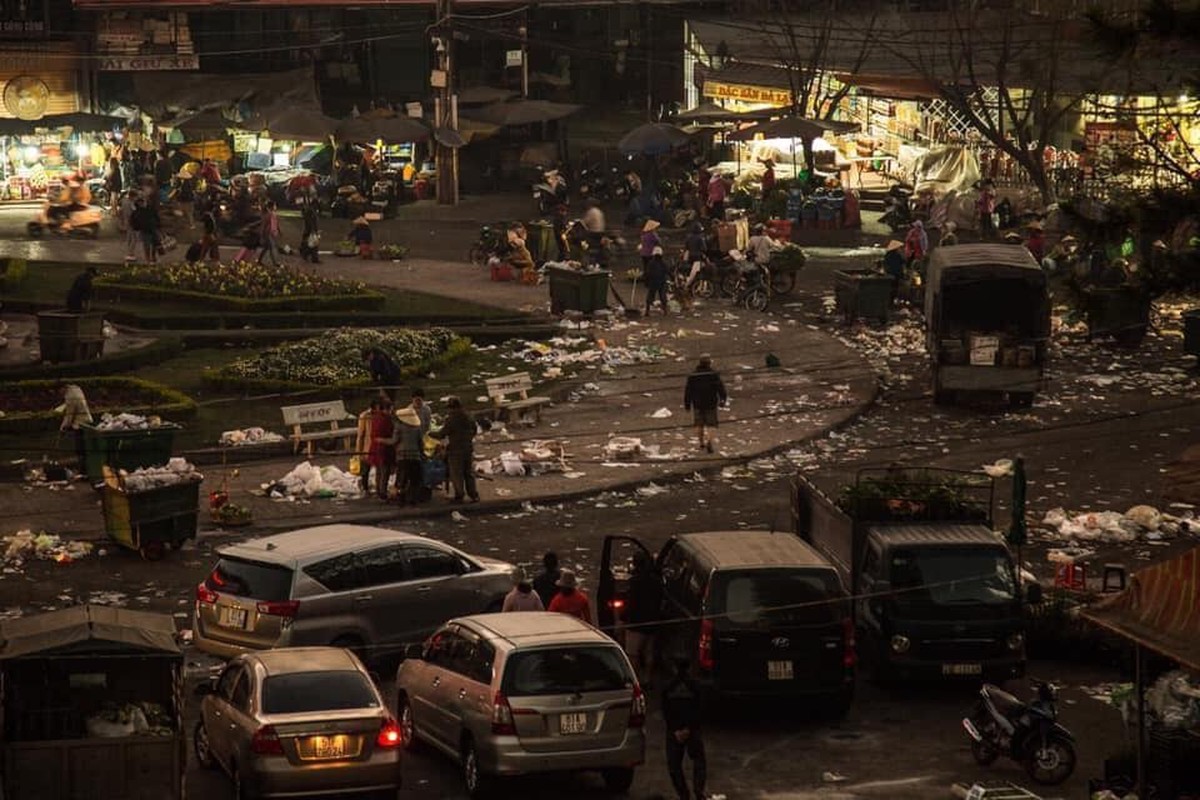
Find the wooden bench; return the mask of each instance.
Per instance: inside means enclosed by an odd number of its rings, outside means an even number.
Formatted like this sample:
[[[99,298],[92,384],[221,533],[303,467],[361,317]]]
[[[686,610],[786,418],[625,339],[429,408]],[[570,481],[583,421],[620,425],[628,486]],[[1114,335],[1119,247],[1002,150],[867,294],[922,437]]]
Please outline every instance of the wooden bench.
[[[338,424],[344,420],[355,420],[356,418],[348,413],[342,400],[281,407],[284,424],[292,428],[291,438],[294,445],[294,452],[299,452],[301,443],[305,443],[307,456],[312,458],[314,442],[330,440],[349,440],[351,448],[357,436],[357,424],[351,427],[342,427]],[[328,424],[328,429],[304,431],[304,425]]]
[[[540,421],[541,408],[552,401],[549,397],[534,396],[530,397],[528,393],[534,387],[529,373],[515,373],[510,375],[485,379],[487,395],[492,402],[493,415],[499,420],[508,420],[513,412],[527,412],[532,412],[534,425]]]

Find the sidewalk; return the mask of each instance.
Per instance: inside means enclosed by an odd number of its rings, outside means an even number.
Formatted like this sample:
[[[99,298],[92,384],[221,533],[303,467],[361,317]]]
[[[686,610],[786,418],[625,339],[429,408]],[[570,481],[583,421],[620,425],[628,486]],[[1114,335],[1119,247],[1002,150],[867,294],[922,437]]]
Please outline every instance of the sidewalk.
[[[649,484],[678,480],[790,448],[798,442],[822,435],[860,414],[875,399],[876,374],[859,354],[818,329],[769,313],[764,315],[732,309],[727,301],[713,300],[681,315],[614,321],[580,329],[564,322],[563,336],[603,339],[607,348],[658,346],[664,354],[657,362],[609,366],[599,363],[563,365],[561,376],[570,397],[545,409],[539,426],[485,434],[477,440],[476,459],[493,459],[535,440],[552,440],[563,445],[566,469],[533,477],[500,476],[480,481],[481,505],[453,506],[440,495],[424,506],[406,510],[374,499],[274,501],[254,493],[262,486],[278,480],[303,460],[302,456],[240,465],[237,477],[229,477],[231,501],[252,508],[258,529],[293,527],[337,521],[376,521],[458,511],[466,516],[527,503],[543,504],[634,486],[652,494]],[[350,277],[376,285],[444,295],[530,313],[548,309],[547,287],[490,282],[486,272],[464,261],[446,261],[417,257],[397,263],[331,258],[309,268],[330,276]],[[0,536],[25,528],[91,538],[104,536],[98,497],[82,483],[63,488],[0,483],[0,507],[11,509]],[[718,451],[711,455],[697,450],[689,413],[682,408],[683,383],[701,353],[710,353],[730,392],[730,410],[722,412]],[[636,437],[664,457],[607,461],[603,448],[612,435]],[[119,246],[113,241],[89,243],[50,241],[38,244],[76,260],[92,260]],[[458,389],[470,406],[486,402],[481,381]],[[225,470],[208,467],[202,494],[220,487]],[[346,468],[348,457],[343,454],[317,455],[315,465]],[[641,286],[636,299],[630,298],[630,284],[621,281],[618,290],[635,307],[645,301]],[[781,368],[764,367],[768,353],[778,357]],[[202,509],[201,527],[210,524]],[[515,361],[514,372],[525,368]]]

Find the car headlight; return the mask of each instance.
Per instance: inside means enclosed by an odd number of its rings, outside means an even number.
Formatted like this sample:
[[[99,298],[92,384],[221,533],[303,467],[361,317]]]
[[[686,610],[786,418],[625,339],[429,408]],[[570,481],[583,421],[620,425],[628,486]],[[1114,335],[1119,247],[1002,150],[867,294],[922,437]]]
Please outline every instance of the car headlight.
[[[907,652],[910,648],[911,644],[909,638],[903,635],[894,635],[890,641],[890,645],[893,652],[900,654]]]
[[[1016,651],[1021,649],[1024,644],[1024,635],[1019,632],[1014,632],[1007,637],[1007,645],[1010,650]]]

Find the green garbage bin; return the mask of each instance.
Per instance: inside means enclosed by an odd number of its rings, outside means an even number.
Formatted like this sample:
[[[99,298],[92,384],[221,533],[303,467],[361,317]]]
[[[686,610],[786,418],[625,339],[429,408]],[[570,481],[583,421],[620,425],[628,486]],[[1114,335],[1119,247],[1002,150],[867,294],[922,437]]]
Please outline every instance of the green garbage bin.
[[[140,492],[128,492],[120,481],[103,485],[101,497],[106,534],[120,545],[139,552],[147,560],[159,560],[167,548],[177,549],[185,540],[196,536],[198,523],[200,481],[158,487]]]
[[[547,268],[552,311],[558,314],[568,311],[578,311],[584,313],[591,313],[607,307],[610,288],[611,272],[604,270],[578,270],[562,267],[551,266]]]
[[[557,257],[557,249],[554,244],[554,235],[553,226],[551,222],[534,221],[526,224],[528,235],[526,244],[535,263],[539,265]]]
[[[98,481],[102,473],[102,468],[107,465],[114,470],[132,470],[144,467],[164,465],[172,456],[175,434],[181,427],[169,422],[158,427],[139,430],[101,430],[92,425],[81,425],[84,444],[84,458],[86,473],[93,481]]]
[[[42,361],[54,363],[63,363],[93,359],[102,355],[104,343],[103,326],[103,312],[92,312],[76,313],[60,310],[37,313],[39,344]]]
[[[847,322],[860,318],[884,322],[888,320],[893,292],[893,280],[891,276],[866,269],[835,270],[835,297],[838,311]]]

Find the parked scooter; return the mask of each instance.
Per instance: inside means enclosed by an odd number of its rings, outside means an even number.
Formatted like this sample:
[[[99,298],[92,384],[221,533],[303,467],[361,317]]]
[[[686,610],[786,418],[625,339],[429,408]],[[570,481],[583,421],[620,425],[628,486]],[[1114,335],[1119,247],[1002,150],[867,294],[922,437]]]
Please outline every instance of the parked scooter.
[[[540,216],[547,216],[556,206],[568,204],[568,188],[566,179],[556,170],[543,170],[541,174],[541,180],[533,186],[533,195],[537,205],[537,211]]]
[[[722,289],[732,296],[735,305],[740,305],[749,310],[764,312],[768,306],[771,294],[769,268],[765,265],[761,265],[747,258],[741,251],[731,250],[729,254],[734,270],[723,281]],[[734,282],[728,283],[731,277]]]
[[[1043,785],[1058,785],[1067,780],[1074,771],[1076,760],[1073,735],[1057,721],[1056,693],[1050,685],[1038,682],[1036,686],[1036,699],[1027,704],[992,684],[984,684],[980,691],[980,700],[970,716],[963,719],[962,724],[971,741],[972,754],[979,765],[990,765],[1002,754],[1021,763],[1033,780]]]
[[[912,199],[913,191],[910,187],[900,184],[894,184],[885,195],[884,202],[885,210],[880,218],[880,222],[889,225],[893,232],[906,231],[914,219],[912,207]]]
[[[98,236],[104,211],[98,206],[73,204],[53,204],[46,200],[34,219],[27,223],[27,234],[33,238],[40,238],[47,232],[59,235],[94,238]]]

